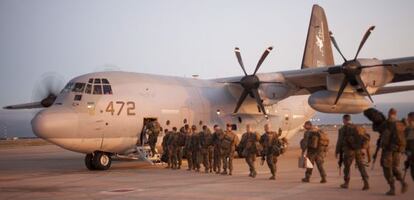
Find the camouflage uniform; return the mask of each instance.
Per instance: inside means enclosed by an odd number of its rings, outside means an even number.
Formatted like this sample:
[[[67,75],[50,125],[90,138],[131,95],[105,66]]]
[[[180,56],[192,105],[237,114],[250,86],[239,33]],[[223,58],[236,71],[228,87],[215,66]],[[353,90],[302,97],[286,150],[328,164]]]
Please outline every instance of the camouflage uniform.
[[[212,140],[213,135],[212,135],[210,130],[207,128],[200,132],[200,139],[201,149],[203,164],[205,168],[205,172],[212,172],[213,170],[213,156],[214,148]]]
[[[170,137],[170,132],[166,132],[165,136],[163,138],[161,146],[162,146],[163,152],[163,156],[165,155],[167,158],[167,168],[170,168],[171,166],[170,160],[169,157],[170,157],[169,154],[168,141]]]
[[[242,135],[242,138],[240,142],[240,147],[242,150],[242,155],[245,159],[246,163],[248,164],[250,173],[249,174],[250,177],[256,177],[257,173],[255,169],[255,163],[257,152],[258,154],[257,143],[258,143],[260,138],[258,134],[254,132],[247,132]]]
[[[408,160],[411,170],[411,176],[414,181],[414,122],[410,122],[405,130],[405,134],[407,142],[406,143],[406,152]]]
[[[350,179],[350,171],[352,163],[354,159],[362,177],[364,184],[363,190],[369,189],[368,179],[369,177],[367,173],[365,168],[363,154],[362,150],[362,146],[355,145],[358,135],[359,134],[356,126],[352,124],[347,124],[339,129],[339,134],[336,146],[336,152],[335,150],[336,155],[340,155],[342,151],[343,154],[344,170],[343,169],[344,175],[344,179],[345,183],[340,186],[343,188],[348,188]]]
[[[221,161],[221,140],[223,139],[224,133],[222,130],[220,130],[213,133],[213,137],[212,139],[214,150],[213,155],[213,168],[216,173],[220,173],[222,164]]]
[[[392,119],[388,119],[387,121],[383,123],[380,129],[381,137],[381,144],[382,150],[381,161],[381,165],[383,169],[384,176],[390,186],[390,190],[386,195],[395,195],[395,179],[401,182],[402,186],[402,192],[405,192],[407,189],[407,185],[403,179],[402,174],[399,168],[401,156],[401,154],[405,149],[405,138],[402,138],[406,135],[404,133],[405,127],[403,123]]]
[[[178,164],[178,157],[179,153],[178,151],[180,147],[179,146],[179,132],[175,131],[171,131],[169,134],[168,141],[167,139],[168,153],[169,162],[170,164],[172,169],[177,169],[179,165]]]
[[[278,135],[276,132],[267,132],[263,134],[260,139],[260,144],[262,145],[263,149],[262,154],[263,158],[261,159],[265,159],[272,175],[269,179],[274,180],[275,178],[276,173],[277,169],[276,165],[278,156],[274,154],[273,149],[272,151],[272,146],[277,143]]]
[[[220,149],[221,157],[223,164],[223,170],[222,174],[226,176],[228,171],[228,175],[232,175],[233,167],[233,160],[235,151],[239,141],[237,135],[235,134],[231,131],[225,131],[224,134],[223,138],[220,143]]]
[[[306,152],[306,156],[310,161],[313,165],[316,165],[320,174],[321,178],[321,183],[326,183],[326,175],[327,177],[323,164],[324,166],[324,160],[326,156],[327,148],[328,147],[323,147],[317,144],[315,146],[313,138],[319,138],[319,130],[317,129],[313,129],[305,131],[303,140],[301,142],[301,146],[302,152]],[[312,174],[313,168],[307,168],[305,174],[305,178],[301,180],[304,182],[309,182]]]
[[[188,164],[188,169],[189,171],[193,169],[194,169],[193,162],[193,158],[192,151],[193,153],[192,144],[192,135],[191,131],[187,130],[185,130],[185,144],[184,149]]]
[[[201,159],[201,150],[200,137],[200,133],[195,131],[195,132],[192,133],[191,138],[192,156],[193,165],[193,169],[195,169],[198,173],[200,169]]]
[[[151,149],[152,155],[154,155],[157,153],[156,149],[156,145],[158,138],[160,131],[161,133],[161,128],[160,124],[156,121],[153,121],[148,123],[148,143]]]
[[[177,169],[179,169],[181,168],[183,155],[185,153],[184,150],[186,142],[186,131],[182,127],[178,133],[178,142],[176,151],[177,159]]]

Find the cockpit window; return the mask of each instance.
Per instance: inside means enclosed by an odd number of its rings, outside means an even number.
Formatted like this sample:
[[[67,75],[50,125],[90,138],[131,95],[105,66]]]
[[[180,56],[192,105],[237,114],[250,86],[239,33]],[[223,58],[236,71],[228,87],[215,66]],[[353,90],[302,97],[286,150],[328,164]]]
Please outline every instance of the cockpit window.
[[[61,92],[61,93],[65,93],[71,91],[72,88],[74,84],[73,82],[69,82],[64,88]]]
[[[87,84],[85,89],[85,93],[87,94],[91,94],[92,90],[92,85],[91,84]]]
[[[103,85],[103,93],[106,94],[112,94],[112,90],[110,85]]]
[[[100,85],[94,85],[93,88],[93,94],[96,95],[94,94],[98,95],[102,94],[102,86]]]
[[[101,83],[101,79],[96,78],[94,81],[95,84],[100,84]]]
[[[90,78],[88,82],[88,83],[92,84],[93,82],[93,78]]]
[[[109,84],[109,81],[107,79],[103,78],[102,81],[103,84]]]
[[[85,87],[85,83],[81,83],[77,82],[76,84],[75,82],[75,85],[72,90],[74,92],[82,93],[83,92]]]

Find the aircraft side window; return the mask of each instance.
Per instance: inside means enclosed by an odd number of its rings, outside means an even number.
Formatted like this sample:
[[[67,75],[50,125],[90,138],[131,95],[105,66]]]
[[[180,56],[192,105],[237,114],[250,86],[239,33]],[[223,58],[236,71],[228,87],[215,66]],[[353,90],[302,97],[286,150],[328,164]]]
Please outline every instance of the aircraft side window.
[[[74,100],[75,101],[81,101],[82,97],[82,95],[75,95]]]
[[[101,83],[101,79],[96,78],[94,81],[94,84],[100,84]]]
[[[112,90],[110,85],[103,85],[103,93],[106,94],[112,94]]]
[[[87,84],[85,89],[85,93],[87,94],[91,94],[92,90],[92,85],[91,84]]]
[[[109,81],[107,79],[103,78],[102,81],[103,84],[109,84]]]
[[[81,93],[83,92],[85,87],[85,83],[81,83],[77,82],[76,84],[75,82],[75,85],[72,90],[73,92],[77,92]]]
[[[93,88],[93,94],[96,95],[94,94],[98,95],[101,95],[102,93],[102,86],[100,85],[94,85]]]

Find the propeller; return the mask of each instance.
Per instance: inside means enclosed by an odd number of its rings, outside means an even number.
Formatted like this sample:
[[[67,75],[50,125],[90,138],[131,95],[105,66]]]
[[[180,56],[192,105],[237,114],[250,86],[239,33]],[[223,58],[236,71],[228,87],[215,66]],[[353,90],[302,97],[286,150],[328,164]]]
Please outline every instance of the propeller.
[[[55,73],[49,73],[42,76],[41,80],[36,83],[34,88],[32,97],[33,101],[40,101],[40,104],[44,107],[49,107],[53,104],[57,97],[57,96],[63,88],[64,86],[64,81],[62,77]]]
[[[281,82],[261,81],[260,81],[256,74],[260,68],[262,64],[270,52],[271,50],[272,52],[273,47],[268,47],[264,52],[259,60],[253,73],[253,74],[248,75],[246,71],[241,57],[240,49],[236,46],[235,51],[235,52],[237,59],[244,74],[245,75],[240,81],[232,82],[230,83],[239,84],[243,87],[243,91],[239,99],[238,100],[234,113],[237,113],[247,96],[249,95],[255,99],[258,106],[265,116],[267,119],[267,114],[264,106],[263,101],[260,96],[259,93],[258,89],[261,84],[274,83],[276,84]]]
[[[361,65],[358,60],[358,56],[361,50],[369,37],[371,33],[376,27],[371,25],[365,33],[361,41],[357,50],[356,54],[352,60],[348,60],[342,53],[331,31],[330,33],[330,37],[333,44],[335,48],[344,60],[344,63],[340,66],[328,68],[327,72],[330,74],[337,74],[341,73],[345,75],[340,86],[334,105],[336,105],[348,84],[350,84],[353,86],[359,86],[366,95],[367,95],[371,102],[374,102],[364,83],[361,77],[362,70],[366,68],[376,67],[381,66],[395,66],[392,64],[385,64],[365,65]]]

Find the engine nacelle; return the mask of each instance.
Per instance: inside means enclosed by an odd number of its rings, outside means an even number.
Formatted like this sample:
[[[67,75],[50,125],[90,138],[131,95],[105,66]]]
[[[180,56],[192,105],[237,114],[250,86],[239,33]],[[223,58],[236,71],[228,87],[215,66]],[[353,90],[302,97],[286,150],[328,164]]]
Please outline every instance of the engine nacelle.
[[[337,104],[333,105],[337,96],[337,92],[333,91],[325,90],[320,91],[316,92],[311,95],[308,100],[309,105],[314,109],[320,112],[329,113],[339,113],[356,114],[362,112],[371,106],[370,101],[365,98],[365,97],[355,93],[348,93],[344,92],[341,96]]]

